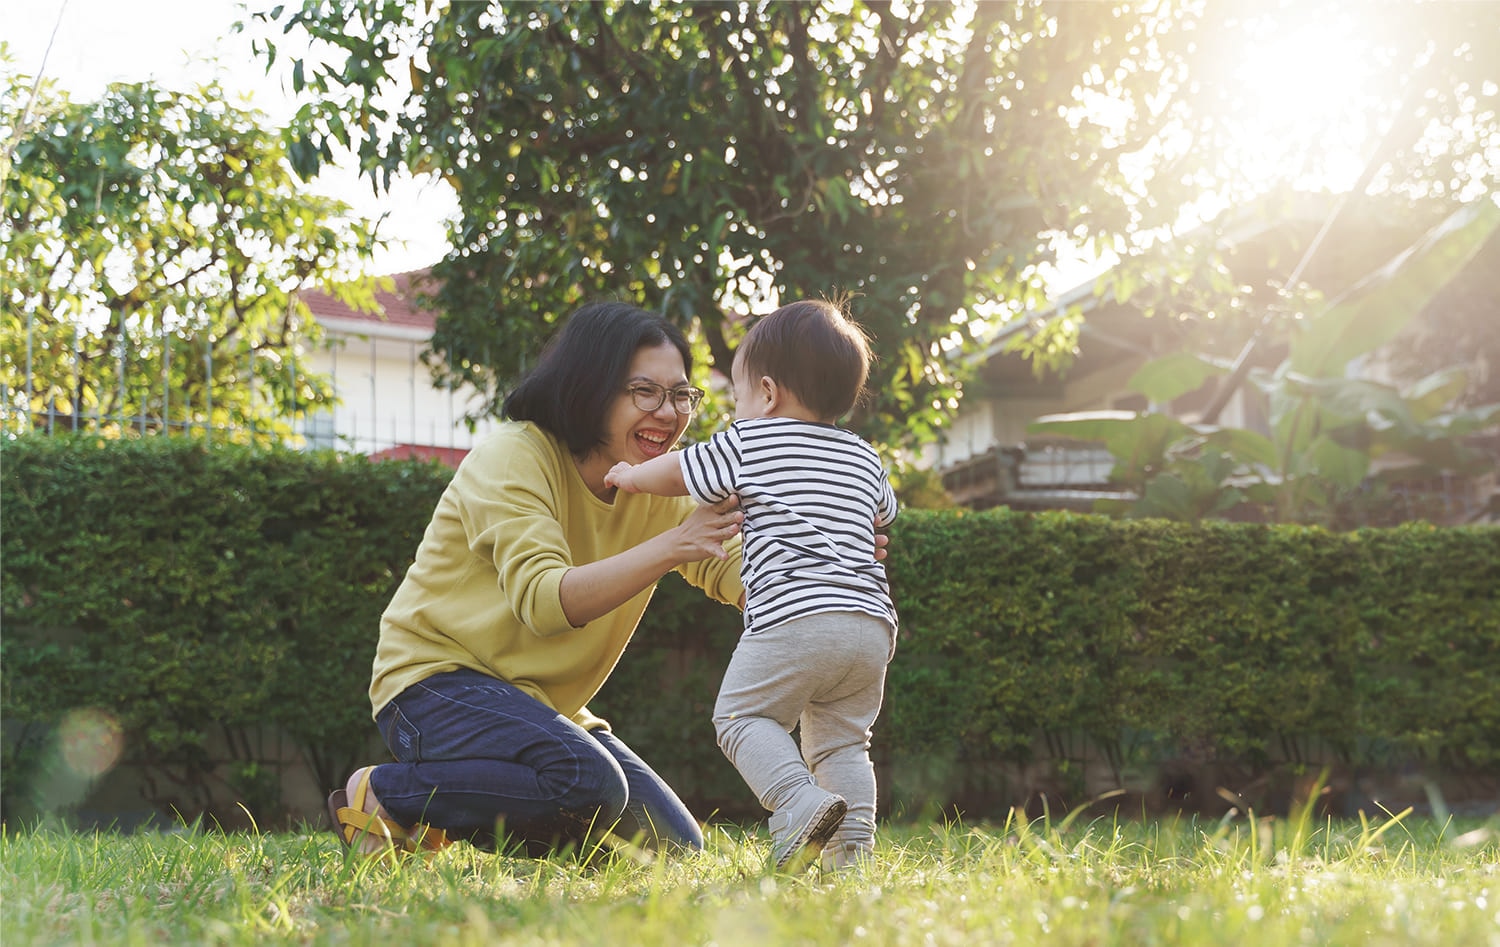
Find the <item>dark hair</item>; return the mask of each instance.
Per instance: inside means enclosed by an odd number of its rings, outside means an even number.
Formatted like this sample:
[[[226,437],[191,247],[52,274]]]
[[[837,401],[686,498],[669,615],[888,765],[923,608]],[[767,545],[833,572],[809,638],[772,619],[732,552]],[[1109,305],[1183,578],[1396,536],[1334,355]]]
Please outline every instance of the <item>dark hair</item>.
[[[690,347],[681,330],[663,318],[632,305],[618,302],[593,302],[576,310],[544,348],[537,364],[503,400],[502,415],[508,419],[530,421],[562,440],[575,455],[585,455],[605,442],[605,423],[614,399],[624,392],[625,373],[639,348],[672,344],[680,353],[690,377],[693,363]]]
[[[807,408],[822,419],[832,421],[850,412],[863,393],[871,358],[868,341],[861,328],[848,319],[841,304],[819,300],[786,304],[753,324],[740,346],[742,369],[753,377],[768,376],[795,395]]]

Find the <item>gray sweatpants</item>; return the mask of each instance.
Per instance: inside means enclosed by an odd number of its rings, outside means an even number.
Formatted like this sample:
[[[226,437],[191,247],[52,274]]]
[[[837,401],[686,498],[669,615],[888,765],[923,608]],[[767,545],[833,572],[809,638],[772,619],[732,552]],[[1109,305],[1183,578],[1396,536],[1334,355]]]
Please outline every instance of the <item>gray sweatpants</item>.
[[[788,805],[801,789],[813,784],[844,797],[850,809],[832,844],[851,843],[867,851],[874,840],[876,784],[869,752],[872,725],[881,707],[886,668],[893,654],[893,630],[884,620],[861,612],[829,612],[801,618],[740,639],[725,674],[716,702],[713,719],[721,748],[766,809],[773,812]],[[800,723],[801,750],[790,733]]]

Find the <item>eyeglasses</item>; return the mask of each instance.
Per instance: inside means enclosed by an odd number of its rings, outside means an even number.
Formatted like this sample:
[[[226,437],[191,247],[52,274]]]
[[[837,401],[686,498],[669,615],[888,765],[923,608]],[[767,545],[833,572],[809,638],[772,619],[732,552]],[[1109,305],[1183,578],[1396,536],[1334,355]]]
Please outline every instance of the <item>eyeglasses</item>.
[[[701,389],[693,386],[680,386],[669,389],[650,383],[638,383],[628,387],[635,406],[641,411],[649,413],[657,411],[667,399],[669,394],[674,408],[678,414],[686,416],[691,414],[704,396],[705,392]]]

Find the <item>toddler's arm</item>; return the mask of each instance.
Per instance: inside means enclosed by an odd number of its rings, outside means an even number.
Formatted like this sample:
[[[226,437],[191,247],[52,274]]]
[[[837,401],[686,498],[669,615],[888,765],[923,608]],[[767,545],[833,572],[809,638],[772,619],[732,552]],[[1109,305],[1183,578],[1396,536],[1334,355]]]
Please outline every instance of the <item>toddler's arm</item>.
[[[687,496],[688,492],[683,475],[680,461],[679,452],[670,452],[637,465],[621,462],[617,464],[606,474],[605,483],[630,493],[648,493],[660,496]]]

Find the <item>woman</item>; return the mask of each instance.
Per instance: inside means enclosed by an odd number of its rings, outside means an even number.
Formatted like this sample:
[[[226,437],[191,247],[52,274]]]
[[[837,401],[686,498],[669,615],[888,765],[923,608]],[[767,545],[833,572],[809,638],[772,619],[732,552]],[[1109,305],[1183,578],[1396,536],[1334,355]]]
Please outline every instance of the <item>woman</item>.
[[[329,811],[342,840],[365,851],[433,848],[460,837],[489,848],[505,835],[531,849],[581,839],[591,825],[654,845],[703,846],[700,826],[669,786],[586,706],[611,672],[638,624],[658,579],[672,569],[722,603],[742,605],[738,532],[742,518],[734,501],[702,508],[689,499],[617,494],[604,477],[617,462],[642,463],[673,448],[704,392],[690,385],[691,351],[681,332],[661,318],[624,303],[595,303],[578,310],[545,350],[538,364],[503,403],[507,423],[466,457],[439,502],[412,564],[382,618],[370,692],[375,721],[397,762],[360,768],[329,799]]]

